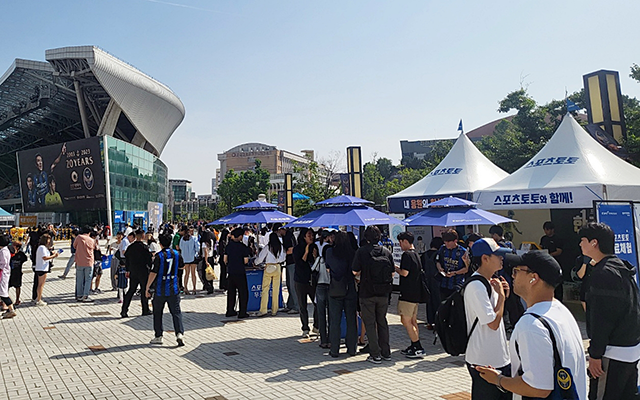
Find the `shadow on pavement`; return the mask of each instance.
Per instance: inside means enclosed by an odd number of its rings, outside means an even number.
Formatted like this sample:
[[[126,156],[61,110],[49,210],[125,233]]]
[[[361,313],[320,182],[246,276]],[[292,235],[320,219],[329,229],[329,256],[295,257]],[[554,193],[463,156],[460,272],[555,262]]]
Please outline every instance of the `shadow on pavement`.
[[[298,343],[298,336],[273,339],[265,339],[247,338],[217,343],[204,343],[182,356],[206,370],[225,370],[249,373],[267,374],[265,382],[277,382],[296,381],[303,382],[334,378],[339,374],[350,373],[372,368],[379,366],[366,361],[367,354],[361,354],[351,357],[345,354],[343,345],[339,358],[331,358],[325,350],[319,348],[317,342],[309,343]],[[400,370],[406,373],[417,372],[434,371],[450,367],[446,363],[442,363],[442,359],[435,361],[418,360],[406,358],[397,350],[392,353],[392,361],[383,361],[382,366],[388,365],[407,364]],[[441,352],[433,346],[429,354],[440,354]],[[275,362],[273,354],[282,354]],[[345,362],[345,358],[353,361]],[[459,358],[451,357],[452,361]],[[454,367],[459,365],[450,365]]]

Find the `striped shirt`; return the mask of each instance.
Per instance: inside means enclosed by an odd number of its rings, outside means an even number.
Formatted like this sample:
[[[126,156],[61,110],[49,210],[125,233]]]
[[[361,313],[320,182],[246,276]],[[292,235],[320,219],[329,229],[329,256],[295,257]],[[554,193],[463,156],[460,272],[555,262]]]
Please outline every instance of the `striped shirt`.
[[[184,266],[183,260],[179,253],[175,250],[168,249],[164,249],[157,253],[154,262],[151,272],[156,273],[157,274],[156,283],[156,296],[171,296],[179,294],[179,288],[178,269]]]

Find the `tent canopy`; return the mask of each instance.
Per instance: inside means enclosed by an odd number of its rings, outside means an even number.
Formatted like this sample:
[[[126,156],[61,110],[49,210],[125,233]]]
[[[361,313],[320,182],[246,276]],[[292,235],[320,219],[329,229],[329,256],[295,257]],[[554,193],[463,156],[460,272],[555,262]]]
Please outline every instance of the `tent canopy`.
[[[0,221],[15,221],[16,216],[12,214],[1,208],[0,209]]]
[[[640,198],[640,170],[610,152],[589,135],[575,120],[571,115],[567,114],[549,142],[528,162],[515,172],[499,182],[476,193],[475,200],[484,209],[540,209],[563,208],[591,208],[593,200],[628,200]]]
[[[387,198],[390,212],[404,213],[409,212],[414,212],[426,207],[429,199],[438,198],[453,195],[460,197],[470,198],[473,193],[496,183],[509,175],[498,167],[482,154],[463,132],[458,138],[448,154],[436,168],[415,184]]]

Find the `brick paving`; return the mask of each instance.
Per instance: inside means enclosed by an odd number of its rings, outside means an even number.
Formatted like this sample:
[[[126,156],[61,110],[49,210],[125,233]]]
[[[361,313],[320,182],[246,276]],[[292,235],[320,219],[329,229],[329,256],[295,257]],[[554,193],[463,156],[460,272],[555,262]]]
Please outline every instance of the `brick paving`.
[[[92,296],[97,301],[89,304],[75,302],[73,296],[75,280],[74,271],[65,281],[57,278],[66,264],[66,257],[60,257],[46,283],[43,297],[50,305],[43,307],[31,306],[29,300],[33,275],[27,262],[24,269],[22,305],[18,307],[18,317],[0,321],[0,399],[22,400],[33,399],[186,399],[190,400],[259,399],[428,399],[469,399],[470,380],[461,357],[452,357],[444,353],[439,345],[433,345],[433,334],[423,328],[420,335],[427,355],[423,360],[409,360],[398,352],[408,344],[407,336],[395,311],[396,295],[388,316],[391,334],[392,361],[377,365],[366,362],[366,355],[329,357],[316,341],[301,343],[300,321],[297,315],[279,314],[275,317],[253,318],[238,322],[224,316],[227,296],[184,296],[181,303],[185,328],[185,347],[177,347],[172,333],[165,333],[163,346],[148,345],[153,336],[152,316],[141,316],[140,301],[134,297],[129,313],[130,318],[121,319],[115,291]],[[164,330],[172,329],[170,314],[165,309]],[[101,286],[108,289],[109,282],[104,274]],[[421,307],[419,317],[424,317],[424,307]]]

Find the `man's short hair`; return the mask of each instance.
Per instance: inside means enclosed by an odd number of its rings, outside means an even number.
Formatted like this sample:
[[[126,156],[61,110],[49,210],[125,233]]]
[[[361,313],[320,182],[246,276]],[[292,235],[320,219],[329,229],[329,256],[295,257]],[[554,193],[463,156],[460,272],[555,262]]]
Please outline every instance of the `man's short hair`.
[[[164,248],[168,248],[171,246],[172,242],[172,238],[170,235],[164,234],[159,236],[159,241],[162,247]]]
[[[135,237],[135,233],[133,231],[131,232],[126,236],[129,237]]]
[[[431,241],[430,243],[430,247],[433,248],[439,249],[444,243],[443,239],[440,237],[434,237]]]
[[[598,240],[598,247],[603,254],[614,254],[614,244],[615,242],[613,230],[607,225],[603,223],[598,223],[592,222],[581,228],[578,234],[580,238],[586,238],[590,241],[594,239]]]
[[[381,238],[381,234],[380,229],[373,225],[366,228],[363,236],[366,241],[372,244],[375,244],[379,242]]]
[[[555,226],[553,222],[551,221],[546,221],[543,225],[543,229],[546,230],[555,230]]]
[[[135,235],[138,236],[143,236],[145,235],[145,231],[141,229],[139,229],[135,231]]]
[[[81,231],[82,234],[86,234],[90,233],[93,230],[89,225],[85,225],[85,227],[84,225]]]
[[[442,237],[443,241],[447,242],[450,241],[458,241],[458,234],[455,230],[451,229],[442,234]]]
[[[241,228],[234,228],[230,233],[230,235],[236,238],[241,237],[244,235],[244,230]]]
[[[397,237],[398,241],[403,240],[405,240],[412,244],[414,243],[414,235],[410,232],[402,232],[397,235]]]
[[[495,234],[501,237],[503,236],[504,230],[501,226],[497,225],[494,225],[490,227],[489,232],[491,235]]]

